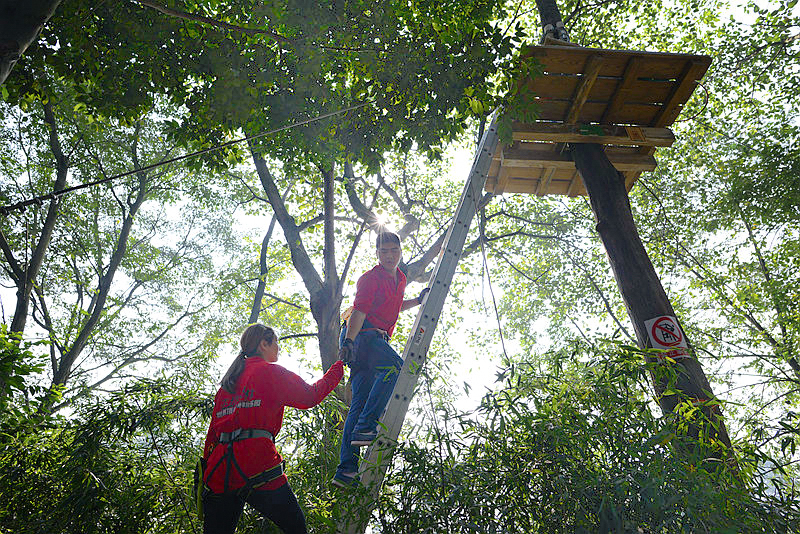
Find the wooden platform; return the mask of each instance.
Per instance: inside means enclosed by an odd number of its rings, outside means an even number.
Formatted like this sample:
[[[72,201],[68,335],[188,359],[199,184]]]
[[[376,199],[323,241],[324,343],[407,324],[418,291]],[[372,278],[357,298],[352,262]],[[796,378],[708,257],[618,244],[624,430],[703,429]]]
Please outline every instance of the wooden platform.
[[[569,155],[565,150],[566,143],[601,143],[613,165],[625,175],[628,190],[643,171],[655,170],[656,162],[653,156],[656,147],[669,146],[674,142],[674,135],[668,127],[675,121],[712,61],[709,56],[584,48],[578,46],[548,45],[531,47],[523,51],[522,57],[535,57],[543,67],[544,75],[518,82],[527,84],[535,98],[539,113],[537,123],[513,125],[513,145],[498,148],[489,172],[485,190],[499,194],[505,192],[537,194],[584,195],[585,191]]]

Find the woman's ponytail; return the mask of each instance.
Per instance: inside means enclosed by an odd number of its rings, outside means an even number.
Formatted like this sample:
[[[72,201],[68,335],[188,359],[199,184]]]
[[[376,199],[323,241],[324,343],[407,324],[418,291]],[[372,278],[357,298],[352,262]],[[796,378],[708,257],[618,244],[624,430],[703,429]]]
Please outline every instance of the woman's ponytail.
[[[228,369],[221,381],[221,385],[224,390],[231,394],[235,393],[237,381],[244,370],[246,358],[257,355],[259,343],[263,340],[267,341],[270,345],[276,341],[276,335],[273,329],[261,324],[251,324],[243,331],[240,341],[241,350]]]

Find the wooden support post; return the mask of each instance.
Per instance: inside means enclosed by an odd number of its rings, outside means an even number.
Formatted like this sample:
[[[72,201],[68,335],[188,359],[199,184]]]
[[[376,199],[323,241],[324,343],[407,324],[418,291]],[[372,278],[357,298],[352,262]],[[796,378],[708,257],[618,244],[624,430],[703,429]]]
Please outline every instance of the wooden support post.
[[[556,167],[549,167],[544,169],[540,178],[537,186],[535,192],[536,196],[543,196],[548,189],[553,176],[557,170]]]
[[[584,184],[597,222],[597,231],[604,245],[616,280],[635,330],[639,346],[644,349],[652,346],[645,322],[658,317],[676,316],[638,234],[633,218],[623,176],[613,166],[599,144],[572,144],[571,153]],[[713,399],[711,387],[700,364],[693,355],[673,363],[678,369],[678,382],[674,387],[692,399]],[[654,375],[654,383],[657,399],[665,413],[673,412],[680,399],[678,395],[664,395],[668,385],[664,378]],[[730,440],[722,418],[714,406],[703,408],[704,413],[714,423],[711,433],[729,448]],[[690,435],[696,437],[700,429],[696,427],[690,427]]]

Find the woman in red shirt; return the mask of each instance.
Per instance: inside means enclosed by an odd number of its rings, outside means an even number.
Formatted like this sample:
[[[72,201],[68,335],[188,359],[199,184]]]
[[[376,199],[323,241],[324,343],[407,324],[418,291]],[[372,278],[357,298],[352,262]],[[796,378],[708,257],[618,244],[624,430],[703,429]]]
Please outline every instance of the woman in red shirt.
[[[246,502],[271,520],[287,534],[307,533],[305,517],[283,473],[283,461],[275,446],[274,440],[281,428],[285,406],[307,409],[320,403],[338,384],[343,374],[343,361],[336,361],[320,380],[311,385],[295,374],[276,364],[279,350],[278,339],[273,329],[259,323],[246,327],[240,339],[241,350],[221,382],[222,387],[217,393],[203,456],[206,463],[203,480],[206,489],[203,498],[204,534],[232,534]]]

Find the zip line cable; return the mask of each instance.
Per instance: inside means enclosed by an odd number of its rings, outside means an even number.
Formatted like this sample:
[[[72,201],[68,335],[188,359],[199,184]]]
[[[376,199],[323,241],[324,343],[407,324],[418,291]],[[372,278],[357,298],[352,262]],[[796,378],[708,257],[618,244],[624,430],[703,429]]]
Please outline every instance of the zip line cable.
[[[232,140],[218,145],[156,163],[109,177],[70,187],[9,205],[0,207],[0,214],[7,215],[13,211],[19,210],[23,211],[27,207],[35,204],[40,206],[44,200],[54,200],[67,193],[105,183],[140,172],[146,171],[175,162],[221,149],[241,142],[248,141],[270,135],[351,111],[365,106],[370,102],[365,102],[333,112],[327,113],[254,135]]]

